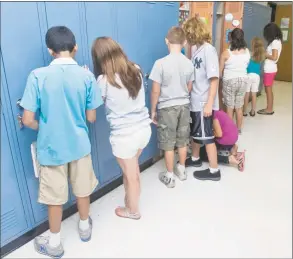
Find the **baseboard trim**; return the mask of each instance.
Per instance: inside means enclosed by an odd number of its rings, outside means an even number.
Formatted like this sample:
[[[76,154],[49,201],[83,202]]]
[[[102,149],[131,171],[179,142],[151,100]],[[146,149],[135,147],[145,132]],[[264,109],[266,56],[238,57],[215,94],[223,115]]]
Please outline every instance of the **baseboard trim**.
[[[37,236],[48,230],[49,226],[48,221],[46,221],[14,240],[7,244],[1,248],[1,258],[6,256],[32,240]],[[92,203],[105,195],[118,187],[124,183],[121,175],[120,177],[114,180],[91,195],[90,199],[91,203]],[[159,160],[162,156],[158,156],[148,160],[140,165],[140,171],[142,172],[151,166]],[[64,210],[63,215],[63,220],[71,216],[77,212],[77,208],[76,204],[74,204],[68,208]]]

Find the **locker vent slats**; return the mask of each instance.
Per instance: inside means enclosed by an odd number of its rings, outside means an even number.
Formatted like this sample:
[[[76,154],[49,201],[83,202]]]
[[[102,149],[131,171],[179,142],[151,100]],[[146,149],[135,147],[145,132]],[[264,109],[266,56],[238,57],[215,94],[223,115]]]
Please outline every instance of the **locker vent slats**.
[[[8,231],[17,225],[17,220],[15,212],[15,210],[13,209],[7,212],[2,215],[1,216],[1,230],[2,232],[6,232]]]

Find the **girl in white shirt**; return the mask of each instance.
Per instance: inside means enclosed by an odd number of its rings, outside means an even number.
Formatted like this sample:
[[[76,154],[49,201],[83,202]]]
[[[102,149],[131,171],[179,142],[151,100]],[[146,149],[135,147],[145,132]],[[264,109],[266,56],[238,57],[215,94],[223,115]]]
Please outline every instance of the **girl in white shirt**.
[[[145,92],[140,68],[135,64],[129,60],[117,42],[110,38],[106,37],[100,37],[95,40],[92,47],[92,56],[94,67],[94,73],[98,81],[98,85],[101,89],[103,99],[104,99],[107,119],[110,125],[110,140],[113,154],[116,158],[123,172],[123,181],[125,189],[125,206],[116,208],[115,212],[117,216],[132,219],[140,219],[139,205],[140,185],[139,157],[143,150],[147,145],[151,136],[151,121],[148,110],[145,103]]]
[[[282,49],[282,33],[279,27],[274,23],[270,23],[265,26],[263,34],[265,39],[268,43],[268,46],[266,50],[266,59],[264,63],[264,74],[263,81],[267,98],[267,107],[258,111],[258,114],[267,115],[274,115],[273,106],[273,93],[272,88],[277,71],[277,63],[279,59]]]

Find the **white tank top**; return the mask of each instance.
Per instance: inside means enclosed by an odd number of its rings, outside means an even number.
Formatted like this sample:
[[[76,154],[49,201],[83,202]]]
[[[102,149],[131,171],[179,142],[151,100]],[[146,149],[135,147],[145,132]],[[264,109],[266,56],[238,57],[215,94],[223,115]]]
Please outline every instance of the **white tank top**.
[[[235,78],[243,77],[247,76],[247,69],[250,59],[250,53],[247,47],[245,51],[246,52],[239,54],[233,54],[233,53],[229,48],[228,51],[230,55],[229,59],[225,62],[225,65],[223,75],[223,80],[227,80]]]

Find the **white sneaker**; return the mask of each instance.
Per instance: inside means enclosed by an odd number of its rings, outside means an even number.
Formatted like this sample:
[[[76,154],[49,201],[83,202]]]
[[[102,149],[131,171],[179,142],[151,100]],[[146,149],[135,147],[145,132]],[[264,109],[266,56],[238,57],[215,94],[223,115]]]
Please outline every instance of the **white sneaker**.
[[[161,172],[159,175],[159,179],[165,186],[166,184],[166,187],[170,188],[174,188],[175,186],[175,179],[172,177],[168,176],[166,172]]]
[[[179,163],[177,163],[176,167],[175,165],[175,169],[174,173],[178,178],[180,181],[185,181],[187,179],[187,175],[186,170],[182,171],[179,167]]]

